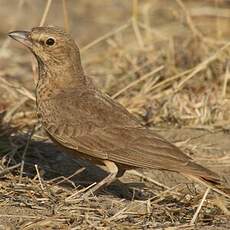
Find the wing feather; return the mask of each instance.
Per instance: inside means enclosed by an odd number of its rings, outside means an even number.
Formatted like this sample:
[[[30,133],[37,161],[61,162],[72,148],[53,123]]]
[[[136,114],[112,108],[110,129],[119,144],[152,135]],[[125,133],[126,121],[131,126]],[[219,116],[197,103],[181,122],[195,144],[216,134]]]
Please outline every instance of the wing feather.
[[[63,108],[63,113],[60,115],[57,114],[53,121],[48,121],[49,125],[45,125],[46,130],[55,141],[68,148],[77,150],[91,157],[95,157],[102,160],[109,160],[131,167],[151,168],[156,169],[162,169],[206,177],[217,177],[216,174],[191,161],[191,159],[175,146],[170,143],[160,136],[156,134],[151,130],[141,127],[131,114],[123,107],[105,95],[97,91],[92,92],[86,92],[79,95],[66,95],[56,99],[56,106]],[[49,129],[49,126],[55,128]]]

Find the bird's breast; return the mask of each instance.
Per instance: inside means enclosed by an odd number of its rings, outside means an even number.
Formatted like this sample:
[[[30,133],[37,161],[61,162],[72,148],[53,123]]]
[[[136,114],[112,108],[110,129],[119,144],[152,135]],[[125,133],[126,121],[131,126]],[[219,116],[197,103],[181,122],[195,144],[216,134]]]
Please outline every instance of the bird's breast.
[[[50,84],[50,82],[48,78],[46,79],[43,78],[39,79],[36,89],[36,96],[37,114],[38,118],[42,123],[42,121],[46,121],[48,122],[52,119],[54,109],[52,104],[50,101],[50,100],[53,96],[54,92],[53,88]]]

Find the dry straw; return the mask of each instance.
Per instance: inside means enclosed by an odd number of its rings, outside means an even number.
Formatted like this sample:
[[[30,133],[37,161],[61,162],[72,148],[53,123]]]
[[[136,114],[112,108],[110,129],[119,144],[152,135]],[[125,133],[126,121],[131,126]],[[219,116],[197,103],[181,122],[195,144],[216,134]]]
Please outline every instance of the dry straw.
[[[32,74],[24,64],[17,61],[15,53],[12,52],[7,38],[0,49],[0,57],[10,57],[7,62],[16,64],[0,71],[1,89],[3,101],[0,97],[0,115],[2,122],[0,129],[0,202],[1,206],[0,217],[0,225],[5,227],[9,221],[19,229],[147,229],[188,229],[201,228],[215,229],[219,225],[223,229],[229,229],[229,199],[225,198],[218,202],[214,192],[182,179],[173,174],[171,180],[160,180],[160,174],[153,172],[147,175],[138,171],[131,171],[124,176],[124,181],[144,183],[144,187],[130,184],[130,192],[125,191],[125,199],[121,198],[120,190],[128,187],[120,183],[115,188],[107,189],[97,196],[92,195],[87,201],[82,198],[82,194],[91,187],[95,176],[102,171],[84,170],[90,166],[83,161],[76,161],[67,157],[45,142],[46,138],[42,132],[36,118],[33,92],[30,87],[26,87],[18,80],[10,79],[9,75],[23,76]],[[167,128],[169,134],[174,127],[199,129],[199,138],[190,137],[184,142],[186,130],[182,129],[182,137],[176,139],[180,141],[180,147],[190,154],[194,154],[196,159],[213,166],[213,161],[222,170],[229,168],[230,164],[229,152],[213,147],[205,148],[205,143],[199,141],[206,135],[222,135],[221,143],[228,138],[222,131],[228,132],[230,119],[229,88],[229,44],[223,36],[221,20],[230,20],[229,16],[225,13],[228,9],[227,1],[214,1],[209,12],[217,18],[216,23],[212,24],[212,28],[216,26],[217,37],[204,34],[194,19],[194,11],[207,24],[211,19],[202,15],[203,7],[195,1],[170,1],[167,10],[158,5],[157,1],[144,1],[132,0],[130,18],[82,47],[82,57],[89,74],[98,75],[94,77],[100,86],[114,98],[123,104],[141,120],[144,125]],[[70,26],[72,14],[70,7],[85,3],[85,1],[74,2],[63,0],[62,5],[63,23],[67,32],[75,29]],[[45,25],[49,14],[55,7],[56,1],[47,0],[37,25]],[[152,19],[153,11],[160,8],[159,20],[163,21],[170,9],[170,20],[163,29],[158,27]],[[28,1],[19,1],[15,22],[23,16],[23,8]],[[212,162],[212,156],[207,152],[218,153]],[[97,11],[97,2],[89,1]],[[36,77],[36,65],[32,64],[32,70]],[[202,158],[203,154],[209,154],[207,158]],[[11,27],[16,30],[16,24]],[[27,68],[27,73],[21,71]],[[1,107],[5,112],[1,114]],[[106,20],[110,20],[109,14]],[[176,35],[170,36],[176,31]],[[174,178],[176,183],[172,185]],[[37,3],[33,2],[35,8]],[[29,60],[26,65],[30,65]]]

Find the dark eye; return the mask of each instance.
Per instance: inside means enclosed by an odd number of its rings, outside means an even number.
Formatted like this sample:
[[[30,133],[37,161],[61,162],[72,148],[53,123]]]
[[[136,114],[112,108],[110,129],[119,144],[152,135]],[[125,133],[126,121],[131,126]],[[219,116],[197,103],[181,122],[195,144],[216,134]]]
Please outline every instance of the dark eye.
[[[53,38],[48,38],[46,41],[46,45],[50,46],[54,45],[55,41]]]

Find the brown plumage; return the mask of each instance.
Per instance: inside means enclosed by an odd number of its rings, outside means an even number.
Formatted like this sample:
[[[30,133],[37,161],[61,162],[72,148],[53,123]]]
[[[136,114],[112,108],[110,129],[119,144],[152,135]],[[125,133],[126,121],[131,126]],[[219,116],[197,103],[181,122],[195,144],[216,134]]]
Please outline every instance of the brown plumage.
[[[37,59],[39,68],[39,77],[36,89],[37,107],[38,115],[44,128],[51,139],[66,151],[74,155],[90,159],[97,163],[106,165],[110,174],[89,192],[96,191],[97,189],[110,183],[118,176],[122,175],[126,169],[137,168],[147,168],[173,171],[195,177],[216,186],[220,184],[220,177],[215,173],[194,162],[178,148],[155,133],[151,130],[141,126],[135,118],[124,107],[96,88],[90,79],[84,72],[81,63],[79,49],[72,37],[61,29],[56,27],[35,27],[30,32],[20,31],[16,31],[9,34],[11,37],[27,46],[33,52]]]

